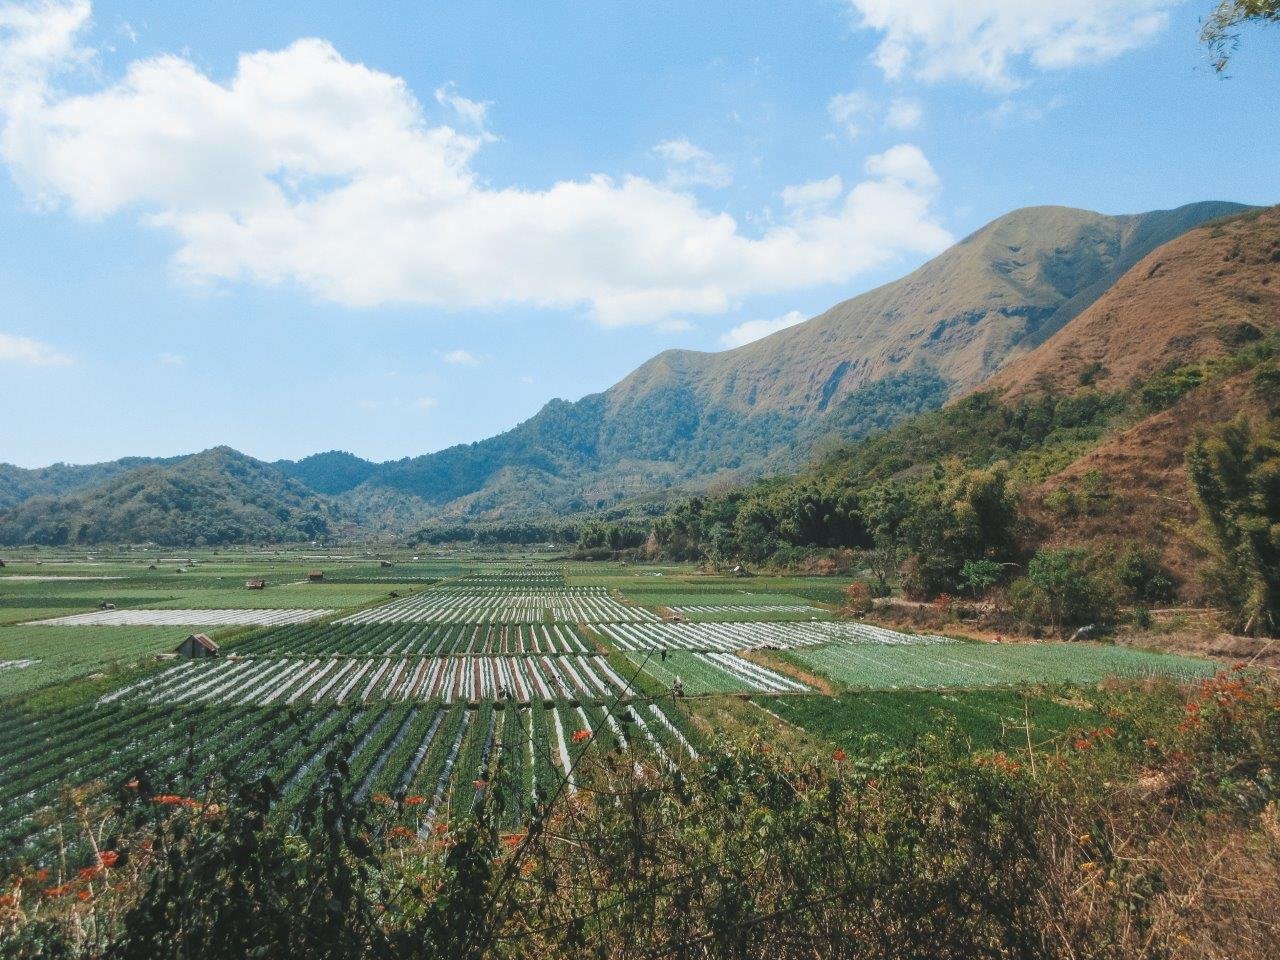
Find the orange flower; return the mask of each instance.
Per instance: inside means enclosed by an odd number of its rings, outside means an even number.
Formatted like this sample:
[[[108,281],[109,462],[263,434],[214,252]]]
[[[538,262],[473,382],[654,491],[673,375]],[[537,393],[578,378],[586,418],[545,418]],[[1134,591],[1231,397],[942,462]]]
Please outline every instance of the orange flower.
[[[1085,737],[1074,740],[1074,746],[1076,750],[1081,751],[1088,749],[1091,745],[1089,739],[1086,737]]]
[[[92,899],[92,895],[91,891],[86,889],[78,891],[77,898],[82,902],[87,902]]]
[[[441,821],[434,826],[433,831],[438,835],[446,833],[448,830],[448,823]]]
[[[99,856],[99,864],[102,869],[109,869],[115,867],[119,860],[119,853],[116,851],[103,851]]]
[[[582,743],[590,739],[591,735],[590,732],[584,729],[577,729],[572,735],[572,742],[576,744]]]
[[[503,842],[509,847],[515,848],[520,845],[524,838],[524,834],[512,834],[506,837],[505,837]]]
[[[833,751],[832,758],[837,763],[843,763],[847,758],[847,754],[843,749],[839,748]]]
[[[406,806],[415,806],[420,805],[425,802],[424,797],[417,795],[410,795],[405,798],[404,802]]]
[[[408,828],[403,826],[395,826],[389,831],[392,836],[408,839],[412,839],[415,835],[415,832]]]
[[[79,879],[84,880],[91,880],[100,870],[99,866],[81,868],[78,872]]]
[[[477,779],[473,781],[474,788],[478,790],[484,789],[487,785],[487,780],[483,779]]]
[[[70,884],[63,884],[43,889],[43,896],[54,898],[63,896],[70,891]]]
[[[163,794],[153,797],[153,802],[162,805],[172,806],[185,805],[189,805],[193,802],[188,799],[174,794]]]
[[[36,882],[43,883],[49,878],[49,870],[42,868],[36,872],[35,876]]]
[[[10,908],[15,907],[17,902],[14,896],[5,894],[7,895],[0,895],[0,908]]]
[[[376,802],[382,804],[389,804],[392,802],[390,797],[384,793],[375,793],[372,798]]]

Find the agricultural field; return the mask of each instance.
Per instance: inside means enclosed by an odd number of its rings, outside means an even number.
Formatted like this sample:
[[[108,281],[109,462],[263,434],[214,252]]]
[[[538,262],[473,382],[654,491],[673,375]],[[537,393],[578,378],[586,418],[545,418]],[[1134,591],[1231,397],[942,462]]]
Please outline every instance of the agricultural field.
[[[1214,674],[1215,666],[1205,661],[1126,648],[1088,644],[1049,643],[1000,645],[955,643],[934,645],[834,644],[787,651],[783,656],[850,689],[929,689],[1008,686],[1038,683],[1094,683],[1110,677],[1135,677],[1168,676],[1185,681]]]
[[[82,794],[106,796],[141,770],[179,798],[219,770],[246,777],[269,773],[283,793],[286,813],[316,788],[330,752],[348,757],[353,801],[404,797],[405,826],[416,829],[468,812],[487,788],[512,792],[504,809],[513,829],[536,798],[589,786],[579,763],[586,754],[613,751],[659,765],[693,762],[708,728],[691,720],[690,705],[732,704],[830,743],[859,745],[869,733],[899,744],[941,724],[953,724],[977,744],[996,743],[1025,703],[1020,688],[1033,683],[1087,684],[1110,675],[1200,677],[1214,668],[1199,661],[1091,645],[992,646],[832,619],[827,607],[840,588],[817,578],[708,577],[686,568],[640,568],[452,557],[422,559],[205,556],[9,564],[0,578],[0,735],[0,805],[14,812],[3,828],[0,857],[48,857],[58,846],[60,788],[80,785]],[[1036,693],[1028,712],[1037,739],[1077,724],[1088,708]],[[208,632],[220,647],[216,656],[191,662],[172,656],[180,641],[194,631]],[[822,695],[829,688],[929,691]],[[249,578],[264,580],[261,591],[244,587]]]
[[[950,729],[969,740],[977,748],[1025,748],[1029,732],[1034,745],[1045,749],[1061,741],[1070,731],[1100,724],[1104,718],[1077,695],[1071,700],[1041,692],[1024,694],[1008,690],[976,690],[968,691],[872,691],[828,697],[758,697],[752,702],[786,723],[850,751],[866,752],[869,738],[886,745],[910,746],[923,736]]]

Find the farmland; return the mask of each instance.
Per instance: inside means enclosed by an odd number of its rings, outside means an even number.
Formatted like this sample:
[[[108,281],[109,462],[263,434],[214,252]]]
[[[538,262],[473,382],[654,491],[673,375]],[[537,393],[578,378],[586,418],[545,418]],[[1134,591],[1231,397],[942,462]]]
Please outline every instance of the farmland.
[[[693,762],[709,732],[688,715],[691,702],[752,694],[759,709],[829,743],[856,746],[870,733],[895,743],[952,722],[979,744],[996,743],[1024,702],[1015,691],[1024,684],[1092,682],[1110,676],[1204,676],[1213,667],[1198,661],[1090,645],[993,646],[833,619],[825,601],[833,587],[810,578],[763,578],[748,585],[683,569],[448,558],[378,562],[353,558],[208,557],[12,563],[0,577],[0,613],[19,622],[0,627],[0,801],[13,812],[4,829],[4,856],[46,857],[58,847],[62,787],[105,797],[140,770],[174,796],[220,772],[246,777],[268,774],[280,789],[282,815],[296,808],[319,784],[325,758],[334,751],[348,758],[350,800],[414,797],[401,816],[412,830],[468,812],[491,782],[506,792],[503,816],[511,827],[544,795],[586,786],[577,763],[585,756],[617,753],[660,767]],[[1029,716],[1044,742],[1088,713],[1036,695]],[[211,634],[219,653],[196,662],[170,654],[189,631]],[[820,695],[831,687],[882,693]]]

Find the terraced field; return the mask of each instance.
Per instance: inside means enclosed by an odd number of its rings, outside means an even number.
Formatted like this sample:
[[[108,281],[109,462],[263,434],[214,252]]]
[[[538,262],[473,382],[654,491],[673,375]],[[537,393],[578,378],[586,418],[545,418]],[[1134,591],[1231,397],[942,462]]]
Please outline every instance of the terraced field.
[[[29,626],[216,626],[259,625],[263,626],[302,623],[335,613],[332,609],[112,609],[31,622]]]

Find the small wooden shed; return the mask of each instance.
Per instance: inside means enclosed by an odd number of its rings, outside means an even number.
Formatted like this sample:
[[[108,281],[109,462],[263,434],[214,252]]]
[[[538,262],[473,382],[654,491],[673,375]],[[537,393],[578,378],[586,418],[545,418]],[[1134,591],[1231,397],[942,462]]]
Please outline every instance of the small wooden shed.
[[[186,658],[200,658],[213,657],[218,654],[219,648],[217,644],[205,634],[191,634],[176,648],[175,653]]]
[[[380,560],[380,568],[389,568],[393,567],[393,562],[388,560]]]
[[[320,570],[312,570],[308,572],[307,577],[308,581],[313,582],[321,582],[324,578],[324,572]]]
[[[245,587],[250,590],[261,590],[265,589],[265,580],[258,578],[251,578],[245,581]]]

